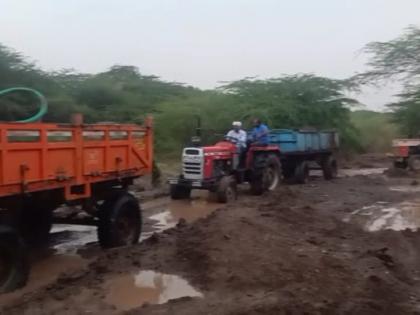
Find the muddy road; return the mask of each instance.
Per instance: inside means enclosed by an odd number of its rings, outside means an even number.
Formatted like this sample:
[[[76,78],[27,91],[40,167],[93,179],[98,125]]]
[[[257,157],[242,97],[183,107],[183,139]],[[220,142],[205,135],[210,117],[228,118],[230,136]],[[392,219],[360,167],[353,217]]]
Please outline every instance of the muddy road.
[[[196,194],[191,201],[171,201],[165,196],[143,203],[144,227],[141,244],[132,247],[101,251],[96,242],[96,230],[92,227],[60,225],[54,227],[50,248],[36,258],[28,287],[0,297],[0,311],[5,314],[84,314],[88,313],[119,314],[300,314],[399,314],[420,313],[420,235],[417,231],[420,224],[420,187],[414,174],[384,174],[384,165],[371,163],[367,165],[352,165],[341,171],[341,176],[333,181],[325,181],[315,173],[308,185],[284,185],[274,192],[258,197],[248,195],[244,186],[236,203],[224,206],[208,201],[205,193]]]

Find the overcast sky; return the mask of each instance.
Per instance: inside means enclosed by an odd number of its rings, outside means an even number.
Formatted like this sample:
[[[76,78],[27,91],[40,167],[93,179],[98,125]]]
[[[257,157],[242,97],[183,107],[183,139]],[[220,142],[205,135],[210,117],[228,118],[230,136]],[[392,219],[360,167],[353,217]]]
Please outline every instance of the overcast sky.
[[[420,0],[199,0],[38,0],[1,0],[0,21],[0,42],[28,56],[46,70],[57,70],[63,68],[72,68],[84,72],[100,72],[115,64],[136,65],[143,74],[155,74],[165,80],[182,82],[202,88],[213,88],[221,81],[240,79],[247,76],[274,77],[282,74],[311,73],[337,78],[345,78],[364,69],[365,56],[359,53],[361,48],[370,41],[384,41],[397,37],[409,24],[420,25]],[[397,87],[388,87],[377,90],[370,89],[360,96],[360,100],[373,109],[381,109],[384,103],[390,100]]]

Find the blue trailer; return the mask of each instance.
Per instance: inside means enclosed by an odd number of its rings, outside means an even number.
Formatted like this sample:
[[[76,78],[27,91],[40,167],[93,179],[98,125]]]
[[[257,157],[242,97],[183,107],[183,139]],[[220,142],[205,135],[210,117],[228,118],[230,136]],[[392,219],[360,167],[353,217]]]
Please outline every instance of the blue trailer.
[[[299,183],[303,183],[307,182],[310,169],[321,169],[325,178],[330,179],[334,178],[337,174],[337,162],[334,155],[338,148],[339,144],[338,132],[334,131],[295,130],[287,129],[275,129],[270,131],[270,145],[274,145],[278,146],[281,153],[280,157],[282,166],[283,176],[287,179],[294,179]]]

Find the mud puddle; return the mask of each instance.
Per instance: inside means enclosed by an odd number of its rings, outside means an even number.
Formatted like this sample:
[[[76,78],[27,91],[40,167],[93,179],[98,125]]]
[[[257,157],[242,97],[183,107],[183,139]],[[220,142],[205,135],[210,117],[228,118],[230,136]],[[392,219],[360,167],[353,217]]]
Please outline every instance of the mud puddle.
[[[383,230],[393,230],[398,231],[408,229],[415,231],[420,227],[420,200],[414,200],[412,201],[408,201],[396,204],[392,204],[385,202],[376,202],[375,204],[358,209],[349,215],[345,220],[347,222],[354,222],[361,225],[366,230],[372,232]]]
[[[0,304],[11,302],[15,300],[19,300],[24,294],[35,291],[40,288],[53,282],[63,273],[70,273],[87,267],[89,260],[83,258],[77,255],[65,255],[61,254],[57,255],[51,254],[47,258],[37,259],[32,264],[29,279],[27,285],[23,288],[11,293],[0,295]]]
[[[115,277],[108,280],[104,283],[104,290],[108,293],[105,297],[105,302],[114,306],[120,310],[127,310],[147,304],[162,304],[168,302],[169,300],[184,297],[202,297],[203,295],[195,289],[184,279],[176,275],[164,274],[153,271],[148,270],[141,271],[136,274],[127,274]]]
[[[165,203],[160,202],[159,210],[154,212],[149,203],[149,213],[152,212],[146,219],[145,230],[142,234],[142,240],[145,239],[154,233],[158,233],[176,226],[180,219],[184,219],[188,224],[202,218],[206,217],[222,205],[218,204],[220,203],[209,201],[207,193],[201,192],[196,192],[199,194],[189,200],[171,200],[167,198]]]
[[[27,285],[23,289],[0,296],[0,304],[22,297],[22,295],[36,290],[55,281],[62,273],[76,271],[86,267],[91,260],[80,257],[79,253],[83,255],[83,251],[89,251],[88,257],[95,256],[95,252],[100,250],[97,240],[97,226],[55,224],[51,232],[50,243],[50,248],[37,256],[32,264],[30,277]],[[159,198],[142,204],[145,225],[140,241],[146,239],[154,233],[159,233],[176,225],[180,219],[185,219],[188,223],[207,216],[221,205],[207,200],[207,194],[199,192],[190,200],[180,200],[174,201],[169,198]],[[131,283],[132,291],[128,288],[123,292],[127,292],[128,305],[132,297],[136,301],[134,306],[147,302],[152,303],[163,303],[169,299],[176,298],[179,291],[184,296],[197,296],[182,278],[177,280],[176,276],[153,274],[149,272],[144,272],[134,276],[130,275],[123,279],[116,280],[116,286],[123,281],[127,284]],[[138,302],[139,296],[133,297],[135,292],[140,292],[141,297],[145,293],[148,300]],[[145,283],[149,286],[135,286],[139,283]],[[112,294],[118,298],[118,290]],[[155,287],[148,284],[152,283]]]
[[[339,172],[339,177],[344,177],[363,176],[374,175],[383,174],[386,169],[387,171],[387,168],[362,168],[358,169],[354,168],[356,169],[340,169]]]

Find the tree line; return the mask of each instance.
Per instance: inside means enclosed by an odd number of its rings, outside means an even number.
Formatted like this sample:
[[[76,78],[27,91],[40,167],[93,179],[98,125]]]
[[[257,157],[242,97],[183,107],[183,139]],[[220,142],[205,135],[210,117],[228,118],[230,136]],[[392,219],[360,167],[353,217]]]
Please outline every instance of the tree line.
[[[176,82],[167,82],[158,77],[141,73],[137,67],[126,65],[116,65],[101,73],[91,74],[80,73],[73,70],[62,70],[55,72],[46,72],[13,49],[0,44],[0,89],[15,86],[27,86],[40,90],[49,100],[49,111],[43,120],[55,122],[68,122],[71,114],[75,112],[83,113],[87,122],[127,122],[140,123],[148,113],[155,116],[156,151],[161,157],[176,154],[195,131],[197,118],[201,118],[204,139],[210,142],[228,129],[233,120],[242,120],[247,128],[252,117],[259,117],[274,128],[294,128],[311,127],[321,129],[336,129],[340,132],[343,147],[348,150],[368,150],[375,142],[375,134],[380,139],[379,128],[370,128],[363,115],[357,115],[351,110],[359,103],[354,99],[347,97],[347,91],[371,83],[375,83],[395,77],[403,78],[404,92],[399,97],[399,101],[388,106],[393,113],[384,119],[372,119],[373,123],[385,125],[395,122],[406,135],[417,135],[420,130],[420,87],[418,80],[420,69],[420,29],[411,26],[398,38],[388,42],[369,43],[364,50],[371,55],[367,71],[346,80],[340,80],[309,74],[287,75],[266,79],[245,78],[241,80],[226,83],[216,89],[204,90]],[[14,94],[0,99],[0,120],[15,120],[27,117],[36,111],[36,102],[27,94]],[[363,141],[368,131],[371,138],[370,145]]]

